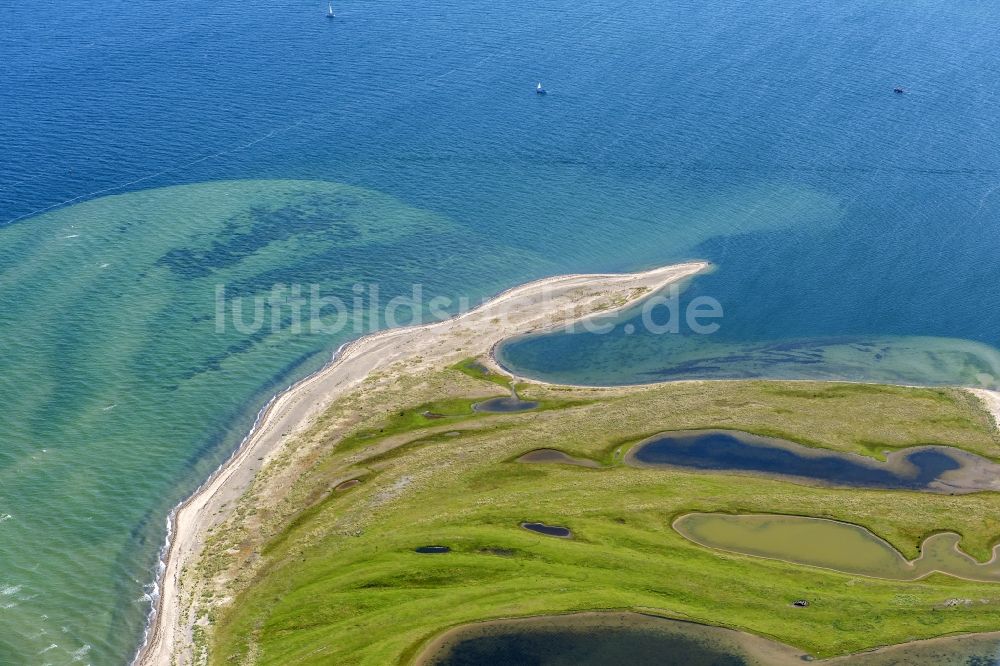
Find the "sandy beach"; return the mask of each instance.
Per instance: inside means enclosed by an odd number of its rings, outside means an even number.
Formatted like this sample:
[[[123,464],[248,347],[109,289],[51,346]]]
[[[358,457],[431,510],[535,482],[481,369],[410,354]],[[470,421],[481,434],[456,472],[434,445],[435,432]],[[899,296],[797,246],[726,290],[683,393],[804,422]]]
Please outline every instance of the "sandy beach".
[[[993,416],[995,424],[1000,428],[1000,391],[989,390],[985,389],[969,389],[971,393],[978,397],[986,408]]]
[[[454,363],[466,357],[486,354],[501,341],[517,335],[551,329],[572,322],[626,308],[676,282],[710,268],[707,262],[692,262],[631,274],[567,275],[544,279],[507,290],[474,310],[444,321],[377,332],[343,346],[324,369],[297,383],[271,401],[242,445],[192,496],[178,506],[169,518],[169,538],[160,575],[158,600],[145,642],[133,663],[147,666],[191,663],[193,651],[193,620],[184,603],[189,594],[182,573],[196,563],[209,530],[226,520],[241,495],[247,490],[258,470],[268,464],[287,439],[304,431],[333,401],[360,386],[371,373],[392,367],[393,372],[417,373]]]

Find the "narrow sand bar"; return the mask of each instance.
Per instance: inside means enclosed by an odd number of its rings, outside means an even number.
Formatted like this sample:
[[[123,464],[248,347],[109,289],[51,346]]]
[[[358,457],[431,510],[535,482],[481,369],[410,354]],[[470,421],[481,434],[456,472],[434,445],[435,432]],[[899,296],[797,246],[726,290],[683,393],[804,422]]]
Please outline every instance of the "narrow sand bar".
[[[419,373],[487,353],[505,338],[556,328],[565,324],[629,307],[670,285],[710,268],[707,262],[693,262],[630,274],[568,275],[544,279],[507,290],[473,311],[436,323],[388,330],[369,335],[343,346],[325,368],[289,388],[270,403],[243,444],[192,496],[178,506],[170,518],[170,540],[165,554],[158,601],[146,640],[134,662],[144,666],[192,663],[193,618],[184,610],[188,595],[181,572],[195,564],[209,530],[224,521],[259,469],[270,461],[286,439],[304,431],[333,401],[359,386],[371,373],[393,366],[393,372]]]

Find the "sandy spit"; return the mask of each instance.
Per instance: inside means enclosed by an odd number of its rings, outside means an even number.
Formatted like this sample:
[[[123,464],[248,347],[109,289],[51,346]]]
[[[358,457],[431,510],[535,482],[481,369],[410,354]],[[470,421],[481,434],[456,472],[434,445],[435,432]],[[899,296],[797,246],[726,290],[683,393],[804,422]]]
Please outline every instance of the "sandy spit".
[[[189,664],[193,661],[192,619],[184,610],[185,576],[181,573],[195,564],[209,530],[225,520],[260,468],[267,464],[280,450],[283,442],[304,431],[333,401],[361,385],[371,373],[392,368],[392,372],[417,373],[451,364],[466,357],[486,354],[500,341],[517,335],[549,329],[627,307],[677,282],[710,268],[707,262],[692,262],[629,274],[566,275],[548,278],[510,289],[471,311],[441,322],[386,330],[363,337],[340,348],[329,365],[275,397],[262,412],[254,428],[228,461],[218,468],[194,494],[175,508],[168,520],[168,539],[158,581],[159,593],[144,642],[133,663],[142,666],[167,666]]]

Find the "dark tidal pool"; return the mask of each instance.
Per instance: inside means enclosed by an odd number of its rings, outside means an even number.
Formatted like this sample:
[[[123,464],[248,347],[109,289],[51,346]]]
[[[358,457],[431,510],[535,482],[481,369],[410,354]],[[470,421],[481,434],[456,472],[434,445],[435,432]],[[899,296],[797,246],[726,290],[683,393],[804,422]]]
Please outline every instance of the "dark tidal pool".
[[[998,634],[983,634],[918,641],[828,660],[816,660],[794,647],[745,632],[634,613],[620,612],[586,612],[577,614],[506,619],[468,624],[444,633],[426,647],[417,659],[418,666],[792,666],[810,662],[837,666],[997,666],[1000,643]]]
[[[639,444],[628,453],[626,460],[632,465],[679,467],[692,469],[743,472],[803,479],[836,486],[952,492],[965,492],[993,489],[997,465],[993,462],[957,449],[939,446],[927,446],[889,453],[885,462],[859,455],[809,447],[788,441],[728,430],[698,430],[662,433]]]

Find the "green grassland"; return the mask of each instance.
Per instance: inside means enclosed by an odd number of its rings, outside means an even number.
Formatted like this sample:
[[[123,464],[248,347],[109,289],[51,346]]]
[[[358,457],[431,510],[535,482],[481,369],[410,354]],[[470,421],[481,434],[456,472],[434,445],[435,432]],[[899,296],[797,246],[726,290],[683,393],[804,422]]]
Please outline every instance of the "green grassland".
[[[508,388],[512,386],[511,380],[508,376],[492,371],[476,359],[468,357],[451,368],[473,378],[491,382]]]
[[[239,506],[235,518],[213,535],[199,574],[215,585],[214,595],[236,598],[207,615],[211,663],[316,664],[389,664],[410,662],[431,638],[450,627],[481,619],[601,609],[632,609],[745,630],[786,642],[821,657],[921,638],[1000,627],[1000,585],[967,582],[937,574],[918,582],[883,581],[710,550],[687,541],[669,527],[673,517],[689,511],[775,512],[827,517],[864,525],[913,559],[924,537],[945,529],[961,533],[963,549],[983,560],[1000,536],[1000,495],[989,493],[959,496],[907,492],[830,489],[755,477],[626,467],[617,461],[630,444],[659,431],[689,428],[730,428],[791,439],[809,445],[882,457],[887,450],[926,444],[948,444],[997,460],[1000,442],[988,415],[964,391],[796,382],[695,382],[623,389],[570,389],[526,385],[522,396],[545,401],[545,410],[508,415],[471,414],[468,406],[479,396],[498,393],[499,382],[466,366],[379,386],[341,401],[266,474]],[[520,454],[543,446],[604,462],[603,469],[513,463]],[[523,520],[570,526],[574,539],[552,539],[518,527]],[[430,544],[451,546],[447,555],[420,555],[412,549]],[[341,493],[331,488],[349,477],[363,483]],[[806,610],[789,606],[800,597],[812,602]],[[448,415],[441,419],[419,419],[426,410]],[[970,599],[972,603],[946,604],[949,599]]]

